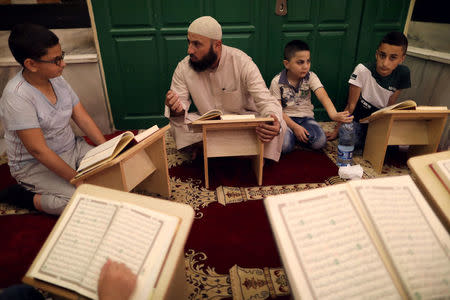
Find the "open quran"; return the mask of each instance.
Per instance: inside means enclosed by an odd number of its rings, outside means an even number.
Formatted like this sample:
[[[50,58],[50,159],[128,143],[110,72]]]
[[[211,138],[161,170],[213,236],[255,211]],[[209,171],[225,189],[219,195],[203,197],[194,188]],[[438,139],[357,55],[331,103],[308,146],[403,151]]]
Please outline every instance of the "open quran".
[[[449,199],[450,197],[450,159],[442,159],[444,160],[439,160],[434,162],[429,165],[431,169],[432,169],[434,173],[449,193]]]
[[[447,299],[450,295],[450,236],[439,221],[409,175],[402,176],[353,181],[333,186],[283,195],[271,196],[265,199],[265,205],[287,275],[293,295],[295,299],[352,299]]]
[[[40,285],[40,281],[69,290],[89,298],[96,299],[98,279],[102,267],[108,258],[114,261],[125,263],[138,277],[137,287],[133,295],[133,299],[147,299],[151,297],[168,258],[168,254],[176,236],[183,218],[190,224],[193,218],[193,210],[189,206],[164,200],[87,185],[83,185],[78,188],[71,201],[56,225],[24,279],[24,282],[46,289]],[[91,194],[92,190],[101,191],[101,194]],[[151,201],[152,208],[147,207]]]
[[[75,178],[81,177],[84,174],[90,171],[103,165],[112,160],[126,149],[130,145],[135,145],[140,142],[144,140],[150,136],[154,133],[160,129],[157,125],[153,125],[153,126],[145,130],[140,130],[138,134],[134,135],[134,133],[130,131],[126,131],[115,137],[103,143],[88,151],[85,155],[80,162]]]

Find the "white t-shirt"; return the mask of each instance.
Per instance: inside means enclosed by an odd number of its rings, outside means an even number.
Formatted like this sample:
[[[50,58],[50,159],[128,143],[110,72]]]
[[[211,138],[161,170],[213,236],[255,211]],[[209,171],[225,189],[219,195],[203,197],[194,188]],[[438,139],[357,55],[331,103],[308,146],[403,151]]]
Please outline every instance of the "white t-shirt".
[[[401,65],[397,66],[390,75],[383,77],[376,72],[376,65],[373,61],[372,63],[358,64],[351,75],[348,82],[353,85],[357,86],[361,88],[361,94],[354,111],[355,121],[368,116],[373,112],[379,109],[387,106],[390,97],[396,90],[408,88],[411,86],[409,70],[407,66]]]
[[[73,108],[79,101],[79,99],[68,83],[60,76],[50,80],[57,98],[56,104],[52,104],[40,91],[30,84],[22,77],[22,70],[9,81],[4,90],[0,103],[0,116],[3,122],[5,129],[5,139],[7,147],[8,160],[9,166],[13,169],[19,168],[24,164],[36,160],[26,149],[16,132],[18,130],[37,128],[41,129],[48,147],[58,154],[71,150],[75,144],[75,136],[69,122],[71,118]]]

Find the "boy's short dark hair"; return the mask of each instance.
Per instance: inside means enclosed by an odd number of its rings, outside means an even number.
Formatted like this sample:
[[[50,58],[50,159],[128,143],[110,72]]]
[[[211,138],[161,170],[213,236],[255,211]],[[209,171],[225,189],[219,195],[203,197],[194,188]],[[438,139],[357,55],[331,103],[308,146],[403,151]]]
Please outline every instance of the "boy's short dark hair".
[[[385,43],[386,44],[397,46],[401,46],[403,50],[403,54],[406,54],[406,52],[408,45],[408,41],[405,35],[401,32],[396,31],[392,31],[392,32],[387,33],[383,38],[379,44],[378,47],[379,48],[381,44]]]
[[[54,33],[43,26],[34,24],[18,24],[13,27],[8,40],[8,44],[11,52],[17,62],[24,66],[24,62],[27,58],[38,59],[47,54],[49,48],[53,47],[59,43],[59,39]]]
[[[289,61],[292,57],[294,57],[296,52],[301,51],[310,51],[308,44],[306,42],[299,40],[292,40],[285,45],[284,52],[284,59]]]

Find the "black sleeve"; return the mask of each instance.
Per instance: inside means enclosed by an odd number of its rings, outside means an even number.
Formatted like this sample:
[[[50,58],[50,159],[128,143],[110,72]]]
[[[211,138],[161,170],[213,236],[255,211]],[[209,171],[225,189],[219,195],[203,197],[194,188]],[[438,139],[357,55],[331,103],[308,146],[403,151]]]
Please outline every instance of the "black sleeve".
[[[404,66],[402,65],[400,70],[398,86],[397,85],[397,89],[406,89],[411,87],[410,72],[409,68],[406,66]]]
[[[356,105],[353,113],[355,122],[356,121],[358,121],[371,115],[371,114],[379,109],[363,99],[360,94],[360,97]]]

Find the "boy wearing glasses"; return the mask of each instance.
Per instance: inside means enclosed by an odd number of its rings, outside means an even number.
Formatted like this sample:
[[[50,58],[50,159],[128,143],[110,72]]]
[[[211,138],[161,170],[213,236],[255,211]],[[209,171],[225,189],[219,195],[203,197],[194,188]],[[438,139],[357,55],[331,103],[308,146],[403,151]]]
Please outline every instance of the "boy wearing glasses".
[[[370,63],[358,64],[351,75],[349,81],[349,89],[348,102],[345,110],[354,115],[353,126],[354,145],[356,149],[360,149],[364,146],[368,125],[359,123],[359,120],[371,115],[375,111],[395,103],[402,89],[411,87],[410,76],[410,72],[407,66],[401,65],[405,58],[408,42],[406,36],[400,32],[390,32],[383,37],[376,51],[376,61]],[[351,135],[338,123],[334,131],[328,135],[329,140],[335,139],[338,133],[340,137]]]
[[[8,41],[10,49],[15,59],[23,68],[7,83],[0,101],[0,116],[5,127],[5,139],[7,148],[8,162],[12,176],[16,179],[19,184],[3,191],[1,196],[6,201],[25,208],[33,208],[52,214],[61,214],[76,188],[68,182],[75,176],[77,167],[81,159],[92,146],[88,145],[83,138],[75,136],[69,122],[71,118],[87,136],[97,145],[105,142],[105,138],[95,123],[86,111],[73,90],[61,75],[65,66],[64,57],[58,37],[51,31],[39,25],[27,24],[19,24],[12,29]]]

